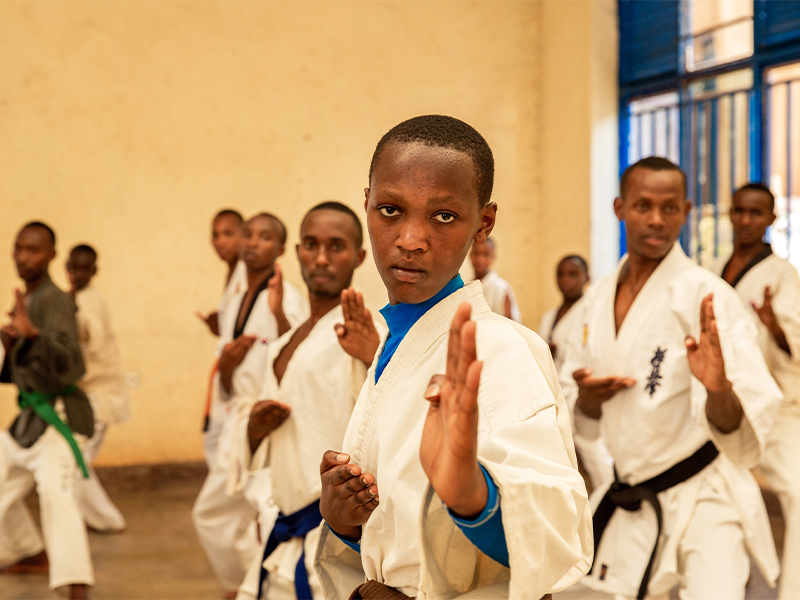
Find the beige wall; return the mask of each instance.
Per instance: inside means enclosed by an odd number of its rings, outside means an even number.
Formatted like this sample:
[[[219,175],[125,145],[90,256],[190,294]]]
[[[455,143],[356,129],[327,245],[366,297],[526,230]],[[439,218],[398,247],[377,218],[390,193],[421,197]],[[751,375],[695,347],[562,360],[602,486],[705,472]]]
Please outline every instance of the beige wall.
[[[596,4],[613,6],[613,1],[503,2],[2,2],[0,7],[0,165],[0,243],[9,248],[20,223],[41,218],[57,229],[59,256],[51,268],[55,280],[64,284],[63,258],[70,245],[87,240],[101,252],[96,286],[106,294],[127,371],[142,381],[132,391],[132,420],[111,430],[99,463],[119,464],[198,460],[202,455],[199,429],[214,341],[192,314],[215,306],[224,272],[208,242],[209,217],[220,207],[233,206],[248,214],[267,209],[285,217],[293,246],[300,217],[310,206],[324,199],[339,199],[361,210],[368,163],[376,141],[390,127],[408,116],[433,112],[451,114],[472,123],[488,139],[497,160],[495,199],[500,207],[497,237],[502,247],[498,269],[517,287],[527,324],[535,326],[542,311],[554,301],[553,260],[568,250],[589,253],[593,66],[590,46]],[[366,263],[355,280],[375,309],[386,300],[372,263]],[[18,283],[10,259],[0,260],[0,305]],[[16,411],[10,386],[0,389],[0,423],[7,423]],[[301,285],[292,249],[283,261],[289,280]]]

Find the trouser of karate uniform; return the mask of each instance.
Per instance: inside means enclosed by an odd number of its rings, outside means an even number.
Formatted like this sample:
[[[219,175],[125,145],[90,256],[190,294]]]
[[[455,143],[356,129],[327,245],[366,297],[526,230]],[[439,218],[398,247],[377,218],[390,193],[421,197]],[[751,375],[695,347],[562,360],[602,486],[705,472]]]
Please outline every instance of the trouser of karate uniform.
[[[769,436],[760,467],[769,485],[778,496],[783,514],[785,525],[785,530],[781,574],[779,580],[779,599],[784,600],[800,598],[800,403],[784,403],[781,407],[779,415]]]
[[[29,555],[31,547],[20,553],[21,548],[14,547],[14,539],[6,539],[5,526],[9,512],[16,508],[35,485],[39,496],[42,530],[50,565],[50,585],[52,589],[71,584],[95,584],[87,531],[77,502],[76,485],[81,475],[70,447],[61,434],[52,427],[47,427],[44,433],[30,449],[21,448],[6,431],[0,431],[0,521],[4,526],[0,531],[0,564],[12,564]]]
[[[750,563],[746,548],[744,533],[739,512],[726,491],[717,489],[711,482],[707,481],[702,484],[693,515],[681,540],[678,550],[678,569],[683,581],[678,593],[680,600],[743,600],[750,569]],[[646,595],[649,600],[668,600],[668,592],[661,595]],[[615,595],[615,600],[633,600],[632,597]]]
[[[87,525],[96,531],[122,531],[126,525],[124,517],[108,496],[95,472],[90,465],[98,453],[103,441],[108,426],[103,423],[96,423],[94,436],[88,440],[84,449],[83,454],[89,473],[89,479],[81,478],[77,486],[77,493],[80,508]]]
[[[259,551],[256,528],[257,524],[257,512],[245,498],[241,491],[229,496],[226,491],[228,476],[227,471],[213,463],[193,508],[192,515],[197,535],[214,571],[226,590],[236,590],[242,582],[247,569]]]

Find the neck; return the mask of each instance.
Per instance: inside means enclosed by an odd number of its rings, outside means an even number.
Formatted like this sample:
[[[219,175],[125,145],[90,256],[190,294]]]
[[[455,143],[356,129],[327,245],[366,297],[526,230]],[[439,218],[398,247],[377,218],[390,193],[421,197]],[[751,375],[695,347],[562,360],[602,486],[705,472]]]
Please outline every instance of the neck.
[[[309,292],[309,299],[310,315],[309,320],[312,324],[315,323],[341,303],[341,299],[340,295],[330,296],[326,296],[315,294]]]
[[[734,240],[734,247],[733,256],[748,262],[752,259],[767,246],[760,238],[757,242],[749,244],[742,243]]]
[[[574,305],[577,301],[581,299],[582,295],[582,294],[576,297],[568,298],[564,297],[563,300],[562,307],[568,308]]]
[[[257,288],[267,279],[273,274],[273,266],[271,265],[263,269],[253,270],[248,268],[247,272],[248,290],[253,290]]]
[[[625,266],[625,278],[629,280],[634,287],[639,287],[644,284],[664,259],[666,255],[658,259],[651,259],[631,254]]]
[[[48,277],[48,273],[49,272],[45,271],[30,279],[25,281],[26,285],[26,294],[29,295],[33,293],[42,283]]]
[[[230,282],[231,279],[236,266],[238,262],[238,258],[232,261],[228,262],[228,272],[226,282]]]

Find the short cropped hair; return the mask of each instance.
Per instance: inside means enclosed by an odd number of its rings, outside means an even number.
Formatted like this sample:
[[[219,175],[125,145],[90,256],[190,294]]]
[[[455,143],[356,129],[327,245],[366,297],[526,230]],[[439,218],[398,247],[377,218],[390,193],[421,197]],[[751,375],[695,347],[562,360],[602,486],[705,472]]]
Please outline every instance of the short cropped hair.
[[[401,143],[409,143],[418,142],[428,146],[438,147],[456,150],[471,156],[475,168],[477,193],[481,208],[489,203],[493,187],[494,169],[494,161],[492,152],[487,142],[473,127],[462,121],[452,117],[440,115],[425,115],[412,118],[397,125],[387,132],[379,141],[373,154],[369,172],[370,181],[379,159],[386,145],[394,142]]]
[[[287,238],[287,231],[285,226],[281,219],[271,213],[267,212],[262,212],[251,217],[248,221],[258,218],[266,218],[271,220],[277,225],[278,231],[278,238],[281,244],[285,245]]]
[[[302,221],[311,213],[320,210],[334,210],[348,215],[353,221],[356,227],[357,233],[355,243],[357,249],[361,249],[363,245],[363,228],[361,222],[355,212],[343,203],[336,201],[325,201],[311,208],[306,214]]]
[[[219,218],[227,216],[232,217],[237,221],[237,224],[241,224],[244,220],[242,215],[237,211],[233,209],[222,209],[215,215],[213,220],[215,221]]]
[[[565,256],[559,261],[558,265],[560,265],[568,260],[572,260],[578,263],[583,269],[588,276],[589,271],[587,261],[583,257],[579,255],[574,254]]]
[[[50,240],[54,248],[56,244],[56,236],[54,230],[50,227],[44,223],[39,221],[31,221],[24,225],[20,230],[21,231],[27,229],[34,228],[38,228],[43,230],[47,233]]]
[[[72,248],[70,252],[70,256],[81,253],[84,253],[91,256],[93,261],[96,261],[97,257],[97,253],[93,247],[87,244],[79,244]]]
[[[620,194],[623,199],[626,193],[631,173],[638,168],[642,168],[654,171],[677,171],[681,175],[683,186],[684,198],[687,194],[687,178],[685,172],[676,164],[666,158],[654,156],[650,156],[642,159],[627,167],[623,173],[620,184]]]
[[[770,210],[774,210],[775,202],[775,198],[769,187],[764,184],[756,182],[751,182],[743,185],[734,192],[733,197],[739,194],[740,192],[748,190],[761,192],[765,194],[769,197],[770,203]]]

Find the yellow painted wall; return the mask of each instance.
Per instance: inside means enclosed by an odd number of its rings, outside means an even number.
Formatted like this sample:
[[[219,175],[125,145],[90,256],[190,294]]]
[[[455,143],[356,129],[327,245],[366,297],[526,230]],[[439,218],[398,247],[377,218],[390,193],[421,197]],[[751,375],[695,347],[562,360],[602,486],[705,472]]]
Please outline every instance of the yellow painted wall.
[[[0,2],[0,243],[10,249],[17,228],[28,219],[43,219],[57,229],[59,255],[51,271],[57,283],[64,284],[63,262],[69,246],[86,240],[101,253],[96,286],[105,294],[120,343],[125,369],[142,379],[132,393],[132,420],[111,430],[98,464],[124,464],[202,459],[200,427],[207,377],[215,342],[192,313],[215,306],[225,271],[209,244],[209,218],[218,208],[232,206],[247,214],[269,209],[285,218],[293,245],[302,213],[319,201],[338,198],[361,211],[369,161],[377,139],[394,124],[416,114],[439,112],[461,117],[482,132],[494,150],[497,165],[495,199],[500,207],[497,235],[501,247],[498,269],[516,286],[527,323],[532,327],[554,296],[551,259],[565,250],[589,252],[590,104],[582,95],[590,92],[589,52],[581,40],[591,29],[592,3],[581,0],[556,2],[165,2]],[[385,303],[385,295],[372,263],[365,263],[355,280],[374,309]],[[18,282],[10,259],[0,260],[0,306]],[[16,410],[10,385],[0,389],[0,423],[8,423]],[[288,279],[301,286],[292,249],[283,262]]]

